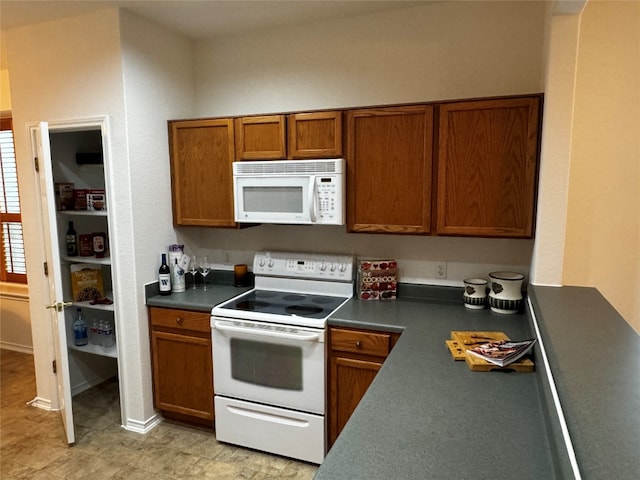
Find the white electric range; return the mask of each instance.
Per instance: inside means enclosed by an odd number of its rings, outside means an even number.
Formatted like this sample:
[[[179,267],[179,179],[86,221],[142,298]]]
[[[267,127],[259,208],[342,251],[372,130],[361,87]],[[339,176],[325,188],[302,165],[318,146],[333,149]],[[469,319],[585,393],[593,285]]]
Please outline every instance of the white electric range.
[[[354,284],[354,260],[352,256],[283,252],[257,252],[254,257],[253,268],[255,288],[213,308],[211,320],[213,344],[214,382],[216,417],[216,436],[218,440],[320,464],[326,451],[325,426],[325,334],[327,318],[352,297]]]

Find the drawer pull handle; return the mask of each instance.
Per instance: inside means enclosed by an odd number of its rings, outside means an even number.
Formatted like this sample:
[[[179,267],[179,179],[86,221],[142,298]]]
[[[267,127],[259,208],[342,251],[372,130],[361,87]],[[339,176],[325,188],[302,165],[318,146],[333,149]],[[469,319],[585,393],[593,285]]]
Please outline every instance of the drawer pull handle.
[[[178,325],[182,325],[183,321],[184,320],[180,317],[178,317],[176,318],[176,322]]]
[[[361,348],[362,345],[360,341],[356,341],[355,345],[357,346],[355,347]]]

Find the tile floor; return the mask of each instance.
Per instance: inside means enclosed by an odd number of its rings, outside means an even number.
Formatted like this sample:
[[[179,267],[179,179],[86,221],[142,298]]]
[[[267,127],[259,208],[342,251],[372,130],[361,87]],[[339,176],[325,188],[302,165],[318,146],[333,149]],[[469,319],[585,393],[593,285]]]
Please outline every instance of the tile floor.
[[[73,405],[76,441],[72,447],[67,446],[59,413],[46,411],[26,405],[36,394],[33,360],[31,355],[0,349],[0,476],[3,480],[34,479],[148,480],[201,479],[304,480],[313,478],[317,466],[237,447],[218,443],[210,432],[165,421],[146,435],[126,431],[120,427],[120,417],[117,381],[110,381],[82,393],[73,398]]]

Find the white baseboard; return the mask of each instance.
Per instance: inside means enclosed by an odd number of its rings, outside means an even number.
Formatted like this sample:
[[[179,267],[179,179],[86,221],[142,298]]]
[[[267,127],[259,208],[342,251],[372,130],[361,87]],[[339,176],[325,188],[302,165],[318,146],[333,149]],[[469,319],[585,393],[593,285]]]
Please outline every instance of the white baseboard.
[[[15,343],[0,341],[0,348],[19,352],[33,355],[33,346],[16,344]]]
[[[125,423],[122,426],[125,430],[143,434],[145,434],[149,432],[163,421],[163,417],[158,414],[154,414],[151,418],[144,422],[142,422],[132,419],[127,419]]]
[[[35,397],[34,399],[28,402],[27,401],[27,405],[49,411],[54,411],[51,406],[51,402],[50,400],[39,397]]]

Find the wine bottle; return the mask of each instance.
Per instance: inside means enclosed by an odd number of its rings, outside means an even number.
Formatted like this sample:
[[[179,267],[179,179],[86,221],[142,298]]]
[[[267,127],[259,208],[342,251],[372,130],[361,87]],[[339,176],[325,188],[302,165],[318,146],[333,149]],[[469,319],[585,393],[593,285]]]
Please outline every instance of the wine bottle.
[[[67,255],[71,257],[72,256],[78,256],[78,237],[73,225],[73,221],[69,221],[69,225],[68,229],[66,233],[66,247]]]
[[[166,260],[166,255],[164,252],[162,255],[162,263],[159,269],[158,274],[159,285],[160,295],[171,295],[171,272]]]

